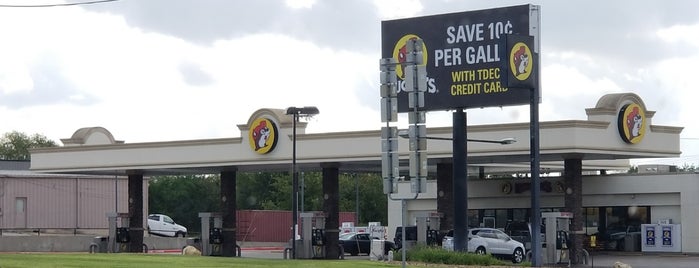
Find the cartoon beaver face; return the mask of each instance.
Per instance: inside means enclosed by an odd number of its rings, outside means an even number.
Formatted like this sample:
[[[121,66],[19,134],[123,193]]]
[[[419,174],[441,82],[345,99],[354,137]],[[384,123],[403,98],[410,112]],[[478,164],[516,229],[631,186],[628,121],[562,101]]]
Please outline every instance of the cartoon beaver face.
[[[526,69],[529,63],[529,55],[527,54],[524,46],[520,46],[518,50],[515,52],[514,56],[515,66],[517,67],[516,70],[517,76],[526,72]]]
[[[255,147],[255,151],[259,151],[258,150],[267,146],[267,141],[269,138],[270,134],[270,130],[267,126],[266,121],[261,121],[254,129],[252,133],[252,134],[254,141]]]
[[[638,108],[634,107],[631,113],[627,116],[626,121],[627,126],[630,131],[630,135],[632,139],[633,138],[640,136],[641,129],[643,121],[642,117]]]

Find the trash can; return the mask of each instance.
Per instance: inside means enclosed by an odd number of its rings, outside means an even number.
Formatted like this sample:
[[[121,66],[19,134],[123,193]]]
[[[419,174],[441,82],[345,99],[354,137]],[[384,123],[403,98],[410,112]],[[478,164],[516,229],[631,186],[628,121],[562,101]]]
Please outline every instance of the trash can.
[[[108,237],[98,236],[94,237],[93,241],[90,245],[89,248],[89,252],[92,253],[107,253],[108,243]]]

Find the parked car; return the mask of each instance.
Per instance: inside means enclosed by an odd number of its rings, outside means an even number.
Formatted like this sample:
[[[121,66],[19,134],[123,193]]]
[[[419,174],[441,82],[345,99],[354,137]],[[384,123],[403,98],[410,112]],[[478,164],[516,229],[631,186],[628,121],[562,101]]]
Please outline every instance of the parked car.
[[[406,234],[406,241],[417,241],[417,227],[415,226],[405,226]],[[396,229],[394,237],[394,244],[397,250],[398,249],[402,248],[402,235],[403,227],[399,225]]]
[[[525,251],[531,250],[531,226],[528,222],[522,221],[512,221],[507,223],[504,232],[508,235],[513,239],[523,243],[525,246]],[[540,230],[540,242],[545,242],[545,225],[541,225]]]
[[[187,228],[174,222],[171,217],[161,214],[149,214],[148,217],[148,233],[160,236],[177,237],[185,237],[187,234]]]
[[[605,249],[610,250],[617,250],[621,251],[625,250],[625,239],[626,237],[635,235],[640,237],[641,232],[641,228],[640,224],[634,224],[628,225],[621,223],[615,223],[608,226],[607,227],[605,232],[601,232],[598,234],[599,240],[603,242]]]
[[[472,253],[481,254],[490,254],[496,257],[507,259],[509,259],[514,263],[519,263],[524,260],[525,252],[525,248],[522,243],[511,238],[506,234],[498,229],[490,228],[476,228],[468,230],[468,240],[467,251]],[[442,247],[447,250],[453,250],[453,229],[445,235],[442,242]]]
[[[343,246],[344,252],[348,253],[353,256],[364,253],[366,254],[370,254],[372,240],[379,240],[375,237],[371,237],[369,233],[346,233],[340,235],[339,240],[339,244]],[[394,243],[388,240],[385,240],[384,245],[384,254],[388,255],[388,252],[395,249]]]

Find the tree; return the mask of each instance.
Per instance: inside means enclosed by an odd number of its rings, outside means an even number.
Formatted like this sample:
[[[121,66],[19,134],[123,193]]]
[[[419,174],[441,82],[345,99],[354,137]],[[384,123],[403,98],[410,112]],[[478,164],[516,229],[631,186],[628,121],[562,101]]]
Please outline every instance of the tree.
[[[181,176],[162,176],[152,177],[149,183],[149,213],[161,213],[171,216],[174,220],[188,228],[190,233],[200,230],[199,212],[220,212],[220,177],[216,175],[183,175]],[[238,210],[282,210],[289,211],[291,207],[291,176],[286,172],[239,172],[236,176],[236,205]],[[359,182],[359,222],[365,224],[371,221],[377,221],[387,224],[387,198],[383,191],[382,181],[378,174],[365,173],[341,174],[339,180],[339,201],[340,211],[356,212],[357,196],[356,182]],[[301,175],[305,183],[303,207],[298,209],[304,211],[323,211],[322,172],[305,172]],[[299,198],[299,207],[301,202]]]
[[[638,167],[639,166],[634,165],[632,166],[631,166],[627,172],[628,173],[637,173],[639,172]]]
[[[201,223],[198,212],[220,212],[220,176],[216,175],[180,175],[178,176],[160,176],[152,177],[149,181],[149,196],[148,194],[149,213],[160,213],[165,214],[171,217],[178,223],[188,228],[189,233],[195,233],[201,230]]]
[[[678,171],[681,172],[693,172],[697,170],[697,166],[693,165],[695,164],[684,163],[681,167],[678,168]]]
[[[16,131],[12,131],[4,134],[0,140],[0,159],[5,160],[30,160],[30,155],[29,150],[33,148],[56,147],[57,145],[54,141],[47,138],[46,136],[38,134],[34,134],[30,136],[24,133]]]
[[[250,172],[246,173],[237,173],[236,186],[237,191],[236,198],[236,203],[239,210],[290,210],[291,206],[291,181],[290,177],[287,173],[273,172]]]
[[[237,174],[237,209],[286,210],[291,210],[291,176],[285,172],[251,172]],[[365,224],[370,221],[378,221],[387,224],[387,197],[383,192],[382,181],[378,174],[366,173],[341,173],[339,180],[339,203],[340,211],[356,212],[357,202],[357,181],[359,188],[359,217],[358,222]],[[299,175],[303,180],[303,203],[299,198],[299,211],[323,211],[322,172],[304,172]]]
[[[357,202],[359,203],[358,225],[365,225],[369,222],[380,222],[385,226],[388,220],[387,211],[387,196],[383,192],[383,182],[379,174],[367,173],[353,173],[351,174],[342,174],[340,177],[340,211],[356,212]],[[357,191],[359,194],[359,198],[357,201]],[[357,181],[358,183],[358,192],[357,189]]]

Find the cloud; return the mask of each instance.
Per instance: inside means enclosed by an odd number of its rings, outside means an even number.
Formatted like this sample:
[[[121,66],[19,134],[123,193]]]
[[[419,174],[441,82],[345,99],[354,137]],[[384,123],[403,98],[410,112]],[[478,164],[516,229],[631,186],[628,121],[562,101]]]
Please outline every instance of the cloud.
[[[201,66],[194,63],[186,62],[182,62],[178,68],[183,78],[185,83],[189,85],[194,86],[210,85],[213,81],[209,74],[202,70]]]
[[[12,109],[25,108],[41,105],[47,105],[61,103],[66,103],[74,105],[89,105],[94,104],[96,100],[88,93],[80,92],[65,75],[61,72],[60,63],[53,61],[50,56],[47,56],[45,61],[37,62],[37,66],[31,66],[29,70],[28,87],[20,86],[20,90],[14,91],[10,86],[10,93],[3,96],[0,100],[0,105],[8,107]]]
[[[64,8],[0,9],[0,33],[3,37],[0,55],[0,110],[6,119],[0,131],[17,130],[44,134],[55,140],[68,137],[78,128],[97,125],[109,128],[117,138],[129,142],[230,137],[239,135],[236,125],[245,122],[256,109],[314,105],[321,111],[309,124],[309,132],[379,129],[378,66],[382,20],[467,11],[522,4],[516,1],[468,1],[436,0],[432,1],[364,0],[355,1],[309,0],[233,1],[227,0],[124,0],[104,4]],[[603,94],[614,92],[634,92],[641,96],[650,110],[658,111],[653,119],[655,124],[685,126],[683,137],[699,136],[692,117],[696,94],[691,80],[698,60],[699,1],[549,1],[533,1],[541,6],[543,66],[541,120],[585,119],[584,109],[592,107]],[[529,121],[529,106],[467,110],[469,125]],[[437,111],[428,113],[428,126],[451,126],[451,111]],[[689,145],[682,150],[699,156],[699,147]]]
[[[682,43],[695,47],[699,47],[699,35],[695,34],[695,33],[699,32],[699,24],[694,24],[692,25],[674,25],[670,27],[657,30],[656,32],[657,36],[671,44]]]
[[[316,1],[311,4],[300,1],[284,1],[280,0],[254,1],[201,0],[194,3],[188,0],[150,0],[148,1],[121,1],[110,4],[86,6],[85,9],[122,16],[130,26],[143,29],[148,32],[155,32],[174,36],[201,45],[208,45],[219,40],[225,40],[263,33],[271,33],[287,35],[298,39],[310,41],[325,47],[333,47],[343,49],[368,51],[376,48],[371,41],[379,39],[378,16],[370,0],[346,1]]]

